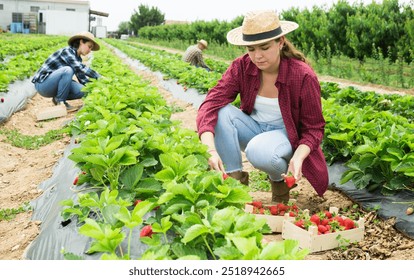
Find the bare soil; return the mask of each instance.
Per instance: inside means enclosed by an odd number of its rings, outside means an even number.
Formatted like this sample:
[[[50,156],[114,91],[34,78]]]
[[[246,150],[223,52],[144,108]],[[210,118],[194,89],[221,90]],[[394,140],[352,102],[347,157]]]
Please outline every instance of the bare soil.
[[[15,147],[5,142],[5,137],[0,135],[0,204],[0,209],[18,208],[25,203],[33,200],[42,194],[38,185],[52,176],[54,165],[63,156],[63,152],[70,140],[69,136],[36,150],[27,150]],[[339,249],[310,254],[307,259],[312,260],[355,259],[414,260],[414,240],[404,236],[393,228],[393,219],[383,221],[376,217],[375,212],[364,213],[365,219],[365,236],[363,241],[358,244],[350,245],[346,250]],[[10,221],[0,221],[0,260],[23,260],[25,250],[39,233],[41,221],[33,221],[31,217],[32,213],[28,211],[17,215]],[[15,129],[26,135],[41,135],[50,130],[60,128],[73,118],[76,113],[70,113],[65,117],[40,122],[36,121],[36,112],[43,108],[51,106],[51,101],[36,94],[28,103],[25,109],[14,114],[6,123],[0,124],[0,128]],[[298,194],[297,205],[303,209],[308,209],[312,212],[335,206],[341,209],[348,208],[356,203],[336,190],[330,189],[320,198],[306,180],[302,179],[295,190]],[[170,104],[181,107],[185,111],[174,114],[171,118],[181,121],[183,127],[196,130],[195,123],[196,110],[192,105],[173,97],[171,93],[159,86],[157,77],[146,71],[133,70],[145,79],[150,80],[153,85],[158,87],[160,92]],[[372,85],[360,85],[328,77],[321,77],[321,81],[333,81],[345,86],[351,85],[364,87],[360,90],[372,90],[378,92],[400,93],[405,94],[409,92]],[[250,192],[253,198],[270,204],[270,192]],[[282,239],[280,234],[265,235],[265,242]],[[253,170],[248,162],[244,162],[246,170]],[[70,102],[75,105],[80,105],[82,100]]]

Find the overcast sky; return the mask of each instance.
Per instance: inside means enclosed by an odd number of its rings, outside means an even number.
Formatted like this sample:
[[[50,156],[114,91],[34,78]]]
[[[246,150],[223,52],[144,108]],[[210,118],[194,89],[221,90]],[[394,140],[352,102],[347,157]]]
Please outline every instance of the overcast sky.
[[[316,5],[320,7],[324,5],[329,7],[338,0],[243,0],[205,0],[201,1],[193,0],[103,0],[90,0],[91,9],[97,11],[109,13],[109,17],[102,19],[103,25],[107,26],[107,31],[112,31],[117,30],[119,23],[123,21],[129,21],[132,14],[137,10],[139,5],[143,4],[149,7],[157,7],[165,16],[165,20],[174,20],[187,21],[204,20],[209,21],[215,19],[229,21],[251,10],[272,9],[279,11],[287,10],[293,7],[304,8],[311,8]],[[374,0],[348,0],[348,3],[362,2],[365,3],[370,3]],[[400,0],[399,3],[409,3],[411,0]],[[377,4],[383,1],[376,0]]]

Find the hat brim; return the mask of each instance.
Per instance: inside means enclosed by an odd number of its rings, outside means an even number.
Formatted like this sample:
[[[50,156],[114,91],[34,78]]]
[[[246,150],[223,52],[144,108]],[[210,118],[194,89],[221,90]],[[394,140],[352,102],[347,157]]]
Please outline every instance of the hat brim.
[[[269,41],[274,40],[287,34],[293,31],[299,27],[299,26],[296,22],[288,21],[280,21],[281,29],[282,29],[282,33],[276,36],[260,40],[252,41],[247,41],[243,40],[242,27],[242,26],[235,28],[231,30],[227,33],[227,41],[231,44],[239,46],[245,46],[256,45],[264,43]]]
[[[83,39],[88,41],[92,41],[94,44],[94,48],[93,46],[92,51],[98,51],[100,49],[100,45],[93,39],[86,36],[80,35],[73,35],[68,41],[68,45],[72,45],[73,42],[78,39]]]
[[[197,42],[201,44],[207,49],[208,47],[204,42],[200,41]]]

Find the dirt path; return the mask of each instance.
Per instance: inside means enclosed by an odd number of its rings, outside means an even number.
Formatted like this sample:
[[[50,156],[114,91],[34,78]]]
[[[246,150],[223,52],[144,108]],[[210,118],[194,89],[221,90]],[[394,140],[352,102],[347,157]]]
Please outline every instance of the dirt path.
[[[4,137],[0,135],[0,165],[0,209],[17,208],[39,196],[40,192],[37,187],[42,182],[50,178],[53,173],[53,167],[62,156],[65,148],[71,139],[67,136],[63,139],[36,150],[26,150],[14,147],[7,143]],[[366,234],[364,241],[354,246],[349,251],[334,250],[309,255],[307,259],[329,260],[334,259],[386,259],[409,260],[414,259],[414,242],[400,234],[392,227],[393,221],[379,221],[373,222],[376,218],[375,213],[367,213]],[[30,243],[39,233],[41,221],[31,221],[31,211],[19,214],[13,219],[9,221],[0,221],[0,260],[17,260],[23,258],[25,250]],[[41,135],[50,130],[59,128],[75,116],[73,112],[66,117],[42,122],[36,122],[35,114],[39,109],[50,106],[50,101],[36,94],[28,103],[25,109],[13,115],[8,122],[0,125],[1,128],[16,129],[27,135]],[[355,203],[338,191],[328,190],[323,198],[318,197],[314,191],[305,180],[301,180],[297,189],[298,194],[297,201],[300,206],[314,211],[332,206],[343,208],[351,207]],[[147,71],[133,70],[140,76],[150,81],[154,86],[158,87],[160,92],[169,103],[181,107],[185,111],[173,114],[172,119],[181,121],[183,127],[195,130],[195,122],[196,110],[191,104],[173,97],[172,93],[162,88],[159,83],[158,77]],[[270,201],[270,192],[251,192],[253,198],[265,202]],[[281,234],[265,235],[265,241],[276,240],[281,240]],[[246,169],[252,168],[245,161]],[[384,87],[374,87],[379,89]],[[395,93],[394,89],[390,93]]]

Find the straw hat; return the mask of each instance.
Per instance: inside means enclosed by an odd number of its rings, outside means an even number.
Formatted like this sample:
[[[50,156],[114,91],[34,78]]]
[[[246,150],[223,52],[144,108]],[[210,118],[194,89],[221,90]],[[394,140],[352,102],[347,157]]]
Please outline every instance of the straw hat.
[[[199,40],[198,43],[202,44],[207,50],[208,45],[207,41],[206,41],[202,39],[203,40]]]
[[[298,24],[291,21],[280,21],[278,16],[275,11],[269,10],[264,11],[255,11],[247,13],[244,18],[242,26],[231,30],[227,35],[227,39],[230,44],[241,46],[255,45],[276,39],[298,28]]]
[[[88,32],[81,32],[71,37],[68,41],[68,45],[72,45],[75,40],[80,39],[84,39],[90,41],[91,41],[94,43],[94,47],[93,47],[92,51],[98,51],[100,48],[99,44],[95,41],[95,37],[92,33]]]

